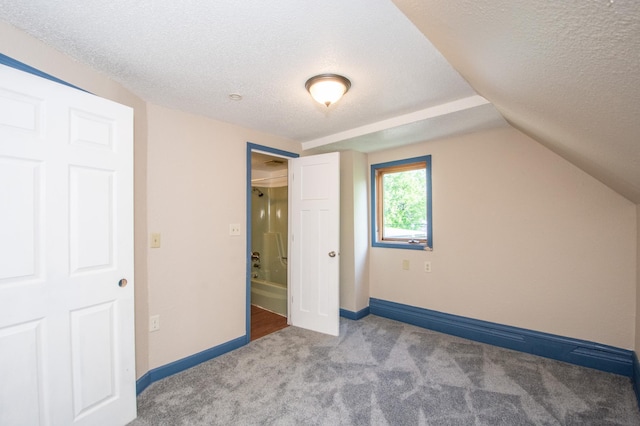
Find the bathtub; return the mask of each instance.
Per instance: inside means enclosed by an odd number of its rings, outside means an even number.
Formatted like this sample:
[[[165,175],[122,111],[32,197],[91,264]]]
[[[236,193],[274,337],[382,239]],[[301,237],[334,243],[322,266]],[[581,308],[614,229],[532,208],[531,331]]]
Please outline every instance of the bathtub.
[[[286,285],[254,278],[251,281],[251,304],[255,305],[287,317],[287,289]]]

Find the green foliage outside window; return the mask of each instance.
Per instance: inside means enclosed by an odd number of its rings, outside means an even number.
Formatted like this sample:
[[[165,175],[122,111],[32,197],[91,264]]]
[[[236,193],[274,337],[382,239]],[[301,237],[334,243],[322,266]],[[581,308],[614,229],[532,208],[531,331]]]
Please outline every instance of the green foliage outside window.
[[[392,173],[385,173],[382,178],[383,185],[384,189],[383,194],[383,208],[384,228],[392,228],[419,231],[419,234],[425,235],[425,229],[427,213],[426,198],[426,174],[425,169],[418,169],[416,170],[404,171]]]

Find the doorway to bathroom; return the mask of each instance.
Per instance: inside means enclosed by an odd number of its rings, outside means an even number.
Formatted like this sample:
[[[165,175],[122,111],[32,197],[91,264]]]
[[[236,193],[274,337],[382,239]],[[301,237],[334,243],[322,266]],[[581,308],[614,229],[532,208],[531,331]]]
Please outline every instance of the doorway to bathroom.
[[[273,149],[249,144],[250,171],[247,201],[249,214],[247,220],[249,260],[248,265],[248,283],[247,290],[251,303],[247,308],[247,331],[253,340],[288,326],[288,236],[289,232],[288,174],[288,158],[297,155]]]

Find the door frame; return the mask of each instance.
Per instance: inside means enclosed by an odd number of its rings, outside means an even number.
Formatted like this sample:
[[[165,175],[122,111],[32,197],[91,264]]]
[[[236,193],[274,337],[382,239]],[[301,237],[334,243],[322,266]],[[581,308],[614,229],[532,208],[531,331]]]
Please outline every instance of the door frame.
[[[79,87],[58,78],[50,74],[44,72],[25,63],[19,61],[8,56],[4,54],[0,53],[0,64],[5,65],[10,67],[45,79],[82,91],[88,93],[92,93]]]
[[[252,169],[251,156],[254,151],[287,159],[298,158],[299,154],[279,149],[257,144],[251,142],[247,142],[246,155],[246,173],[247,177],[246,182],[246,254],[245,252],[246,260],[246,300],[245,304],[246,332],[245,336],[247,345],[251,340],[251,253],[252,231],[252,187],[251,183],[252,177]],[[287,285],[287,301],[289,305],[289,288]],[[290,217],[287,225],[289,231],[290,229]],[[290,202],[290,194],[288,194],[288,205]],[[289,267],[287,265],[287,274]]]

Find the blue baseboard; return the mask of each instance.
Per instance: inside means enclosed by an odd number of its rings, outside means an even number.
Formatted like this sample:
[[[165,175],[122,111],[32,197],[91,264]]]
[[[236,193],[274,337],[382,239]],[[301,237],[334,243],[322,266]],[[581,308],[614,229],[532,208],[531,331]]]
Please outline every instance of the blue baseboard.
[[[139,395],[152,383],[151,380],[150,372],[147,372],[141,377],[136,381],[136,395]]]
[[[147,388],[150,384],[169,376],[185,370],[216,357],[247,344],[247,340],[246,335],[233,340],[173,362],[151,370],[136,381],[136,391],[138,395]]]
[[[351,320],[358,320],[363,318],[370,314],[370,309],[371,308],[367,307],[357,312],[354,312],[346,310],[341,308],[340,311],[340,316]]]
[[[601,344],[483,321],[377,299],[370,298],[370,310],[372,314],[396,320],[429,329],[493,345],[528,353],[630,377],[634,377],[634,352]],[[638,369],[635,378],[640,374]],[[639,378],[634,383],[639,384]]]

